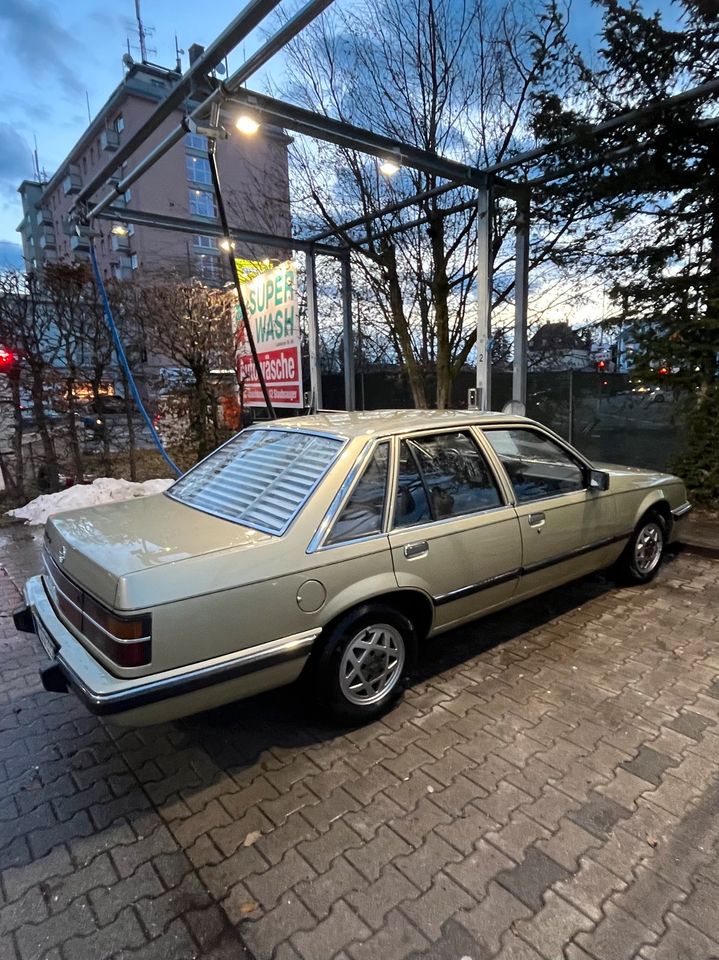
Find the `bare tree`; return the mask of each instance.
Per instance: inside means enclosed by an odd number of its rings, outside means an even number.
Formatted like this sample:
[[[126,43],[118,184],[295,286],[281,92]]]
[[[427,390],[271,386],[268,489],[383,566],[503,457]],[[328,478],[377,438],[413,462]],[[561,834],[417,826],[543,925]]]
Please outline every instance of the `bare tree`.
[[[475,166],[502,159],[526,139],[531,89],[563,30],[559,16],[523,17],[514,6],[464,0],[366,0],[318,20],[290,46],[291,80],[286,86],[286,94],[310,108]],[[436,405],[443,407],[450,402],[452,381],[469,357],[475,343],[476,327],[467,322],[474,278],[476,209],[470,189],[460,188],[420,200],[418,207],[377,217],[370,226],[340,232],[340,238],[354,250],[354,263],[384,316],[390,337],[405,366],[415,406],[426,407],[425,373],[429,365],[437,371]],[[391,180],[380,176],[376,162],[359,153],[297,139],[290,150],[295,173],[295,202],[305,226],[335,228],[359,213],[370,215],[397,198],[434,189],[442,184],[437,176],[403,168]],[[496,304],[511,297],[513,284],[501,246],[513,224],[513,212],[503,203],[496,210],[494,257],[497,270]],[[418,212],[426,223],[396,235],[387,232],[415,221]],[[546,243],[533,260],[548,258]]]
[[[218,443],[219,419],[218,415],[219,393],[212,375],[213,370],[226,368],[233,363],[233,323],[236,307],[235,294],[224,290],[209,288],[196,281],[176,280],[170,283],[143,287],[141,291],[148,321],[149,333],[158,349],[190,372],[190,426],[201,457]]]
[[[43,450],[43,467],[41,485],[50,490],[58,489],[58,463],[46,407],[47,388],[53,383],[59,350],[59,341],[56,323],[35,275],[15,272],[0,273],[0,342],[19,355],[24,380],[31,398],[33,417]],[[16,402],[20,401],[17,393]]]

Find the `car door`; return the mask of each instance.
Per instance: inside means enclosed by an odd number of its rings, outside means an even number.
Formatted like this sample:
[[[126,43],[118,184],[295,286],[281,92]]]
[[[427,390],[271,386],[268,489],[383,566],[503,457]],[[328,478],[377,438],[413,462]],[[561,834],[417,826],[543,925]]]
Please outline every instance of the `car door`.
[[[511,425],[506,427],[484,428],[483,433],[506,472],[514,492],[522,542],[522,574],[516,594],[517,598],[537,593],[600,568],[610,562],[616,537],[616,506],[611,493],[590,487],[590,468],[576,452],[535,426]]]
[[[390,545],[398,586],[419,588],[431,597],[435,606],[435,627],[445,627],[469,618],[509,600],[515,589],[521,558],[521,539],[516,515],[471,429],[408,435],[397,439],[394,490],[390,524]]]

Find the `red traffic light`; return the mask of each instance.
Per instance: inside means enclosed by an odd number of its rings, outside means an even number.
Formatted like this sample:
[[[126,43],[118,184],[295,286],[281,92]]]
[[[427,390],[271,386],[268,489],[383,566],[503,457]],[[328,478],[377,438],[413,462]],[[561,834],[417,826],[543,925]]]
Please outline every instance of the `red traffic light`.
[[[18,359],[17,355],[13,351],[9,350],[4,347],[0,347],[0,372],[6,372],[16,364]]]
[[[666,366],[663,366],[658,369],[658,374],[661,375],[666,375],[670,372]]]
[[[597,369],[600,371],[604,371],[606,368],[606,361],[602,359],[600,359],[597,363]]]

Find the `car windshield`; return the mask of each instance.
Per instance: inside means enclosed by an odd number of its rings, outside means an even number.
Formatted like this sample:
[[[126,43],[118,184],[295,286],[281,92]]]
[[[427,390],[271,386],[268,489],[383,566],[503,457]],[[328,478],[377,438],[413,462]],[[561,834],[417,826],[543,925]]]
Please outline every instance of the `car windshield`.
[[[282,534],[302,508],[338,454],[343,444],[340,439],[295,431],[285,431],[274,429],[250,429],[239,434],[192,469],[175,483],[168,492],[172,498],[215,516],[277,535]]]

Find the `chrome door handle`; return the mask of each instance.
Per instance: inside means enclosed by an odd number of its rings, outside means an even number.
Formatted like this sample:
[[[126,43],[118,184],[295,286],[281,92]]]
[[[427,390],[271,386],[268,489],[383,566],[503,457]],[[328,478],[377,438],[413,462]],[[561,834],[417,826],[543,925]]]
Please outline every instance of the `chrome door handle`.
[[[545,524],[546,518],[544,512],[536,512],[528,515],[528,522],[531,527],[540,528]]]
[[[428,555],[428,543],[425,541],[419,541],[405,545],[404,550],[404,556],[409,560],[418,559]]]

